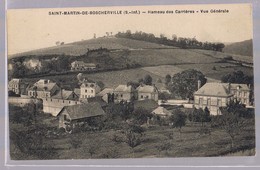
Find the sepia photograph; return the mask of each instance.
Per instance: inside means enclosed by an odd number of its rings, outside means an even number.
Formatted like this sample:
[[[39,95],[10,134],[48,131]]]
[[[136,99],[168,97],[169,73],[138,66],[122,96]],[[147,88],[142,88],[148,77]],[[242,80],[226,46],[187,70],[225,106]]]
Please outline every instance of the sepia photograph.
[[[209,4],[205,5],[174,5],[132,6],[26,9],[7,9],[7,34],[8,104],[9,160],[46,160],[99,159],[166,158],[193,157],[221,157],[252,156],[256,154],[253,46],[252,4]]]

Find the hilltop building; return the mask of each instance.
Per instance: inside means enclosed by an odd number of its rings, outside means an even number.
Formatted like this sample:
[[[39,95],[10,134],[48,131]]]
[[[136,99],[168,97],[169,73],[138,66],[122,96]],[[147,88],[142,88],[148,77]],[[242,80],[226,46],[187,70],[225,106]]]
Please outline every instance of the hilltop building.
[[[86,63],[82,61],[77,61],[77,60],[71,63],[71,70],[79,71],[82,70],[80,71],[89,70],[95,70],[97,67],[97,65],[93,63]]]

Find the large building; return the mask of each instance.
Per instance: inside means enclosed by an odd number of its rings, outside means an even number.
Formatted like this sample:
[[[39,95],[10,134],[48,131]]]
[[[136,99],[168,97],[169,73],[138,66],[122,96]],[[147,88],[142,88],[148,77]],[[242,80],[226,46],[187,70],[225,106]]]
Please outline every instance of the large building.
[[[45,79],[40,79],[42,80],[37,81],[33,86],[29,87],[28,91],[28,95],[29,97],[42,98],[49,98],[51,97],[61,90],[61,88],[55,83]]]
[[[96,94],[100,92],[101,90],[101,88],[96,84],[98,83],[90,82],[83,82],[80,87],[80,98],[83,99],[92,98],[96,96]]]
[[[243,84],[239,84],[219,83],[206,83],[206,84],[202,86],[199,90],[194,93],[194,104],[195,108],[200,108],[205,109],[206,106],[209,110],[211,115],[216,115],[221,114],[220,109],[218,108],[227,106],[228,103],[232,100],[236,99],[242,103],[242,104],[249,105],[250,101],[249,97],[250,95],[250,89],[247,85]]]
[[[75,125],[86,122],[88,122],[89,119],[93,117],[98,117],[104,115],[105,115],[105,113],[103,109],[101,107],[99,103],[98,103],[92,102],[94,103],[80,104],[82,105],[67,106],[63,107],[63,109],[58,113],[59,123],[59,128],[71,129],[75,127]]]
[[[97,67],[97,65],[93,63],[86,63],[82,61],[77,61],[77,60],[71,63],[71,70],[79,71],[82,70],[80,71],[89,70],[95,70]]]
[[[114,101],[116,102],[125,101],[129,102],[134,100],[135,96],[135,92],[134,88],[130,85],[129,86],[127,85],[120,85],[116,87],[114,91]]]
[[[138,98],[138,100],[143,100],[150,99],[156,101],[158,101],[158,90],[155,86],[145,85],[141,85],[135,90],[137,90]]]
[[[64,106],[68,106],[82,104],[82,103],[78,101],[79,99],[79,97],[72,91],[62,89],[56,94],[50,98],[44,98],[43,101],[43,111],[44,113],[48,113],[54,116],[58,116],[57,115],[61,110]]]
[[[11,91],[15,93],[16,94],[20,95],[25,93],[26,91],[26,87],[27,89],[28,84],[26,83],[21,79],[13,79],[9,81],[8,84],[8,91]]]

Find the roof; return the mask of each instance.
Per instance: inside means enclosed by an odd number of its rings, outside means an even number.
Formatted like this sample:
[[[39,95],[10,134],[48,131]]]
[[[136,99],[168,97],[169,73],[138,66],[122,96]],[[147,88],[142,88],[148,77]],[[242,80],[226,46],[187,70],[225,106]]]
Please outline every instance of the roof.
[[[151,112],[156,108],[158,107],[158,103],[153,100],[149,99],[145,100],[138,100],[134,101],[134,108],[138,108],[141,107],[149,111],[150,112]]]
[[[99,103],[101,107],[103,107],[107,106],[107,103],[103,101],[101,96],[98,96],[90,98],[86,99],[88,100],[88,103],[93,103],[94,102]]]
[[[239,88],[241,90],[245,90],[250,91],[250,89],[248,85],[246,84],[237,84],[233,83],[231,84],[229,85],[231,85],[231,89],[235,89]],[[227,84],[228,86],[228,83],[226,83]]]
[[[116,87],[114,91],[119,92],[133,92],[134,89],[133,89],[131,85],[130,86],[124,85],[120,85]]]
[[[80,88],[74,88],[74,93],[79,96],[80,96]]]
[[[141,85],[137,88],[138,92],[147,93],[151,93],[158,92],[158,90],[155,86],[145,85]]]
[[[194,93],[194,95],[200,95],[211,96],[215,96],[226,97],[231,96],[233,95],[229,92],[228,88],[228,84],[226,83],[206,83],[206,84],[202,86],[199,90]]]
[[[86,63],[82,61],[77,61],[77,60],[71,63],[74,64],[79,64],[84,66],[95,67],[96,67],[96,64],[92,63]]]
[[[67,112],[72,120],[86,118],[90,117],[101,116],[105,114],[104,110],[101,107],[99,103],[94,102],[92,103],[81,104],[79,105],[66,106],[59,112],[58,116],[63,110],[67,110]]]
[[[63,89],[61,90],[51,98],[60,99],[66,99],[64,100],[69,99],[70,95],[75,94],[73,91],[65,90]]]
[[[163,107],[159,106],[159,107],[152,111],[152,113],[159,115],[168,116],[172,115],[172,113]]]
[[[22,83],[20,82],[23,80],[19,79],[14,79],[10,80],[8,84],[10,85]]]
[[[83,87],[88,87],[97,88],[100,87],[96,84],[98,83],[92,82],[83,82],[80,87],[82,88]]]
[[[49,81],[49,79],[47,83],[43,83],[44,80],[42,80],[44,79],[40,80],[34,84],[34,85],[29,88],[29,90],[34,90],[35,86],[37,89],[37,91],[50,91],[58,84]]]
[[[104,89],[96,95],[99,96],[104,96],[106,94],[110,93],[110,94],[114,92],[114,89],[112,88],[106,88]]]

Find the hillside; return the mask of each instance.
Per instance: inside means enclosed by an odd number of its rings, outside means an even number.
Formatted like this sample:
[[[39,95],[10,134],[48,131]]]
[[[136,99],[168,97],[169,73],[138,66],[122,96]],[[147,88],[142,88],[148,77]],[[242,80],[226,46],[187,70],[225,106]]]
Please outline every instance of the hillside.
[[[253,46],[252,39],[244,41],[241,42],[233,43],[232,43],[228,45],[226,45],[226,47],[222,50],[226,53],[229,53],[234,54],[246,56],[253,56]]]
[[[122,50],[126,49],[131,50],[152,49],[156,49],[175,48],[173,47],[142,41],[123,38],[107,37],[102,37],[100,38],[92,39],[88,40],[84,40],[66,44],[52,47],[34,50],[27,52],[16,54],[9,57],[10,58],[18,57],[28,55],[26,56],[33,55],[45,55],[62,54],[74,56],[77,56],[82,55],[87,53],[88,49],[91,49],[106,48],[110,50]]]

